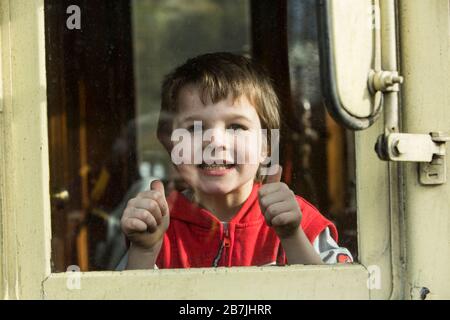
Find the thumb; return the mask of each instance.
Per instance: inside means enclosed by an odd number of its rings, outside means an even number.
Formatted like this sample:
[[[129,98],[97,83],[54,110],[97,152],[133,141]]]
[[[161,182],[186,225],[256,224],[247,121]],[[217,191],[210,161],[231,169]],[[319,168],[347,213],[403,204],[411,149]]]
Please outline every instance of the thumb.
[[[153,180],[150,185],[150,190],[159,191],[165,198],[165,192],[163,183],[159,180]]]
[[[281,180],[282,172],[282,168],[280,165],[276,164],[274,166],[275,173],[271,175],[268,175],[264,183],[265,184],[273,183],[282,181]]]

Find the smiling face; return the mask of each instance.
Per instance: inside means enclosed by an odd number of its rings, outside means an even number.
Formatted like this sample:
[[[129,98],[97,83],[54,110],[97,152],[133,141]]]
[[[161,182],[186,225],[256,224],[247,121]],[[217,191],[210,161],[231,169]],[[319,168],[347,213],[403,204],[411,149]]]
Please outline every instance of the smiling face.
[[[173,129],[187,129],[194,137],[194,122],[200,121],[203,136],[202,143],[193,143],[192,153],[186,157],[193,160],[193,153],[201,154],[203,159],[202,164],[184,164],[176,165],[179,173],[186,183],[190,185],[196,193],[215,195],[231,193],[253,184],[259,165],[267,155],[263,146],[261,134],[261,123],[255,107],[243,96],[234,101],[231,97],[213,104],[209,99],[202,103],[199,89],[194,85],[186,85],[179,92],[177,100],[178,112],[173,121]],[[224,163],[226,165],[209,165],[213,163],[218,164]]]

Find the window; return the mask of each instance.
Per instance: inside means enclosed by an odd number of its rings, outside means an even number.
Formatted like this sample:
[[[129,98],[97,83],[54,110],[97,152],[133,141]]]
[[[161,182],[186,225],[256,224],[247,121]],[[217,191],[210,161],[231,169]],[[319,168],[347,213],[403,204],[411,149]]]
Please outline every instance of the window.
[[[182,1],[140,1],[94,4],[86,3],[81,6],[83,24],[80,30],[56,27],[64,21],[67,3],[59,1],[46,1],[46,29],[50,164],[52,199],[52,270],[56,272],[66,271],[69,266],[76,265],[82,270],[114,270],[127,249],[120,227],[120,219],[127,202],[139,192],[145,189],[153,178],[162,179],[170,191],[175,173],[169,156],[155,136],[160,106],[161,85],[164,75],[189,58],[205,52],[229,51],[253,56],[266,66],[277,84],[278,93],[289,92],[282,100],[282,120],[281,161],[285,169],[284,180],[298,194],[309,200],[337,224],[343,245],[351,248],[356,258],[356,236],[350,237],[348,232],[356,233],[356,210],[344,203],[354,203],[354,193],[350,193],[347,165],[345,147],[348,140],[344,132],[327,117],[321,101],[316,28],[315,19],[304,19],[316,16],[313,1],[306,2],[292,1],[274,11],[262,4],[239,1],[198,0],[187,4]],[[278,66],[266,58],[267,53],[277,57]],[[280,23],[272,26],[265,21],[278,17]],[[272,41],[265,32],[272,32]],[[278,43],[285,46],[274,48]]]
[[[96,249],[107,233],[106,217],[123,197],[135,180],[148,166],[137,166],[143,158],[157,159],[159,155],[131,152],[123,146],[134,145],[135,152],[141,142],[126,131],[139,110],[139,79],[136,75],[136,48],[130,34],[135,34],[133,4],[102,2],[90,7],[91,1],[79,2],[82,12],[82,29],[66,33],[67,3],[60,1],[36,1],[19,4],[2,1],[3,24],[10,23],[10,29],[2,28],[2,76],[4,83],[4,108],[0,116],[3,131],[1,136],[2,158],[2,223],[6,225],[2,245],[7,253],[8,262],[2,272],[8,275],[7,284],[10,296],[56,298],[160,297],[200,298],[205,297],[308,298],[385,296],[390,292],[392,267],[389,254],[390,234],[389,197],[382,185],[388,178],[387,166],[376,159],[368,142],[373,141],[379,128],[355,135],[356,183],[361,192],[357,193],[360,265],[294,267],[284,268],[234,268],[229,271],[218,269],[177,271],[173,270],[84,273],[80,275],[82,290],[74,290],[67,285],[72,273],[63,273],[69,264],[76,264],[83,270],[94,270],[99,257],[95,256]],[[270,45],[270,28],[257,23],[261,12],[270,12],[276,15],[281,6],[271,12],[260,1],[252,1],[241,9],[251,21],[251,46],[235,50],[251,51],[254,56],[269,65],[271,57],[264,48]],[[372,291],[367,287],[367,265],[379,265],[382,271],[382,292]],[[124,153],[115,159],[110,158],[113,146]],[[223,283],[244,285],[238,293]],[[150,167],[151,173],[168,171],[155,165]],[[370,172],[359,170],[363,163],[371,167]],[[367,231],[374,228],[384,232],[374,234]],[[115,188],[105,191],[113,179]],[[311,289],[299,293],[298,286]],[[109,198],[101,198],[106,191]],[[138,288],[134,285],[138,282],[143,286]]]

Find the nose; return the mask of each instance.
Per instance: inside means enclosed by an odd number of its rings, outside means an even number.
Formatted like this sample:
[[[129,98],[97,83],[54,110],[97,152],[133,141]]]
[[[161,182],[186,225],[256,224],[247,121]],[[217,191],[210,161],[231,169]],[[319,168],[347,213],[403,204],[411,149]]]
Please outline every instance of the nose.
[[[208,145],[218,151],[219,150],[226,150],[228,147],[228,138],[225,129],[221,128],[213,128],[205,131],[204,136],[204,143],[203,148],[207,147]]]

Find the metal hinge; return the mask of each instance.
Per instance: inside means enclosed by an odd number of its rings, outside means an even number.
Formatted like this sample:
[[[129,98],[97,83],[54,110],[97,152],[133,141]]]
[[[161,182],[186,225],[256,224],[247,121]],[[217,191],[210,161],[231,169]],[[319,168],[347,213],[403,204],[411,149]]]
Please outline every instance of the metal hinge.
[[[428,134],[391,133],[379,136],[375,148],[378,155],[382,160],[393,161],[398,161],[419,162],[419,180],[421,184],[428,185],[433,185],[444,184],[446,181],[446,142],[450,140],[450,136],[442,132],[433,132]]]

